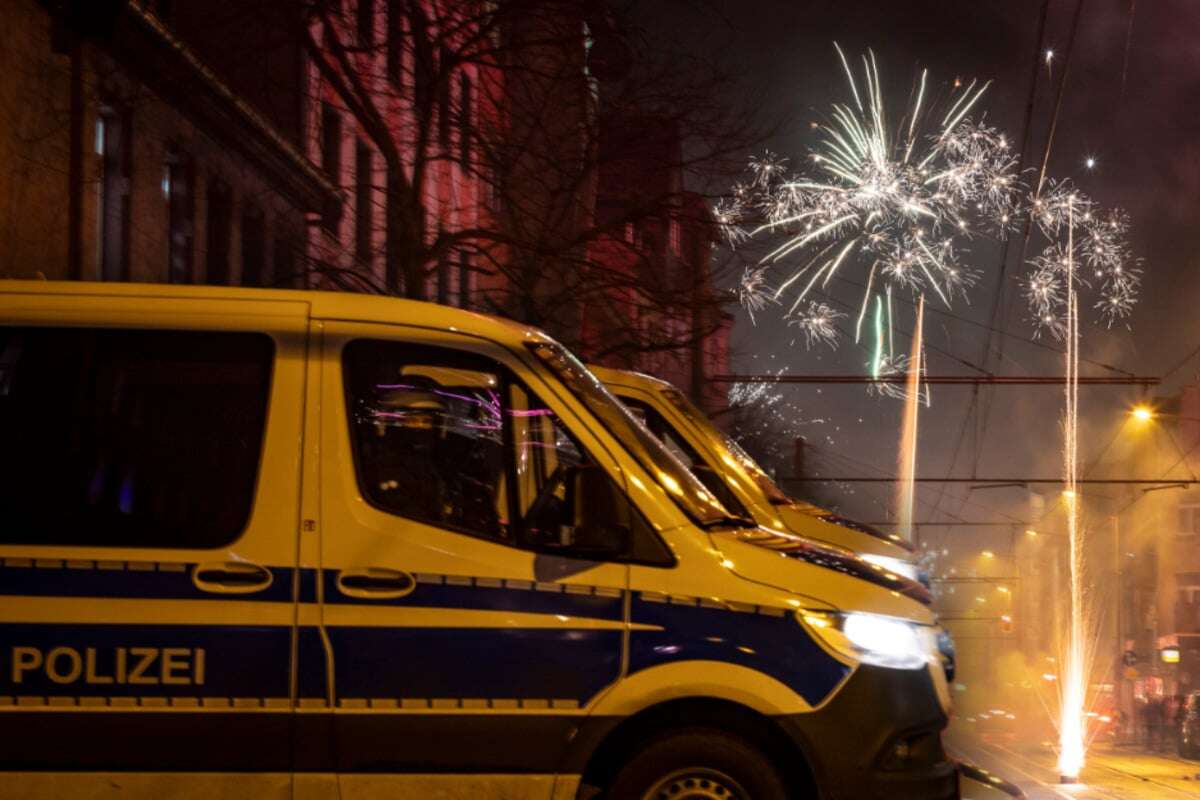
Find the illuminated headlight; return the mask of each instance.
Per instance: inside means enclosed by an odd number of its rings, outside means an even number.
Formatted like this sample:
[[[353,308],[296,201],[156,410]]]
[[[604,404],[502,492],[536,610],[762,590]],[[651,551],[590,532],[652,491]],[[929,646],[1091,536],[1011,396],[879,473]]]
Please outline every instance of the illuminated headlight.
[[[932,629],[895,618],[865,613],[835,613],[820,611],[802,611],[797,613],[800,620],[832,649],[852,659],[867,664],[896,669],[921,669],[938,656],[936,636]]]
[[[901,558],[871,554],[858,554],[861,559],[884,570],[897,574],[915,581],[919,580],[919,569],[915,563]]]

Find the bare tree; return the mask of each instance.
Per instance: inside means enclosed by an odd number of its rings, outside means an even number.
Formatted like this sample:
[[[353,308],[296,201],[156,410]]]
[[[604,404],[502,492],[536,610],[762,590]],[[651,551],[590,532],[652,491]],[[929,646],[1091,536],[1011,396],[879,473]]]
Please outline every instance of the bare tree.
[[[432,0],[237,0],[218,13],[292,32],[313,70],[309,101],[336,104],[382,161],[371,197],[384,228],[371,253],[383,266],[377,278],[344,259],[326,259],[320,268],[341,285],[423,299],[446,299],[447,270],[473,277],[473,305],[548,329],[595,358],[678,351],[719,327],[722,296],[711,287],[707,205],[684,191],[722,176],[732,155],[744,153],[756,136],[743,110],[727,108],[727,80],[702,58],[663,48],[630,22],[632,4],[617,11],[596,0],[509,0],[451,3]],[[702,241],[706,252],[682,253],[682,234],[694,245]]]

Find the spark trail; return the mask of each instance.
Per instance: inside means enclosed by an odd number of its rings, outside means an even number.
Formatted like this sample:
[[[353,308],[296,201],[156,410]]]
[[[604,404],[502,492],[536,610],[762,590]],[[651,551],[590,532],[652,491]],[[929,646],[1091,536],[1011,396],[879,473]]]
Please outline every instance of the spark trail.
[[[1087,671],[1084,667],[1082,575],[1082,552],[1079,521],[1079,497],[1077,491],[1078,463],[1078,296],[1076,291],[1073,259],[1074,217],[1072,204],[1068,201],[1068,241],[1066,277],[1066,344],[1065,353],[1064,440],[1063,456],[1069,555],[1069,603],[1070,613],[1063,675],[1059,733],[1060,740],[1058,767],[1061,775],[1069,782],[1077,780],[1084,762],[1085,733],[1084,729]]]
[[[912,528],[915,499],[915,478],[917,459],[918,429],[920,398],[920,383],[923,366],[922,342],[923,334],[924,296],[919,299],[906,387],[906,395],[898,461],[897,504],[900,534],[908,541],[913,541]]]

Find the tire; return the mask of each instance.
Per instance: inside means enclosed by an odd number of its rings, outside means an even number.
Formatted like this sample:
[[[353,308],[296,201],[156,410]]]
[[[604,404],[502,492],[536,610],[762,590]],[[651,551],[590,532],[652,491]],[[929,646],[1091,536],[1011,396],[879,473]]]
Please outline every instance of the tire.
[[[639,749],[618,772],[605,796],[606,800],[750,800],[788,800],[787,784],[776,768],[764,754],[742,738],[709,728],[687,728],[671,732],[651,740]]]

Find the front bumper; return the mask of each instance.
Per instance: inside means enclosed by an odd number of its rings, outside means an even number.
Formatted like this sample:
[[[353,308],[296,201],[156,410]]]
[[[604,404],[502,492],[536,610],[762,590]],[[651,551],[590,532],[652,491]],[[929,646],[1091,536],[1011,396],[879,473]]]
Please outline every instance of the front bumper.
[[[897,670],[861,665],[827,704],[812,712],[777,718],[782,727],[808,757],[823,800],[954,800],[959,797],[957,767],[945,754],[939,737],[948,720],[939,701],[937,691],[928,670]]]

